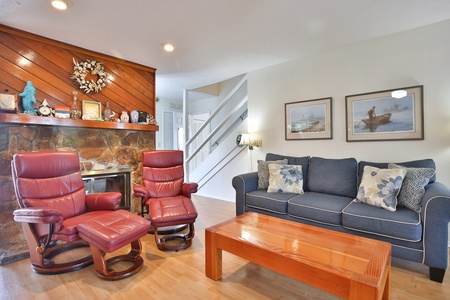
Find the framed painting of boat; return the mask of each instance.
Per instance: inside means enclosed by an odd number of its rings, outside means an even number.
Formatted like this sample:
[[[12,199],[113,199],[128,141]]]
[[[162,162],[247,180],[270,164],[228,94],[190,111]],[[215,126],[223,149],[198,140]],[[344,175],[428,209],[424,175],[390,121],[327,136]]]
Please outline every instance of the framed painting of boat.
[[[291,140],[326,139],[332,139],[332,98],[325,98],[286,103],[285,104],[285,140]]]
[[[346,136],[347,142],[360,141],[378,141],[401,140],[424,140],[423,101],[423,85],[415,86],[402,88],[355,95],[346,96],[346,116],[347,132]]]

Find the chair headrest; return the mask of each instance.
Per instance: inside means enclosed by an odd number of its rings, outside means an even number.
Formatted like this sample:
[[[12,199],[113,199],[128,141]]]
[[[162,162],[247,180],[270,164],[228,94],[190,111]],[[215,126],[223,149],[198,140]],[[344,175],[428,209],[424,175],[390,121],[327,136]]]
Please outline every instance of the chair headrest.
[[[60,151],[50,151],[46,152],[24,152],[16,154],[13,157],[12,165],[15,170],[16,177],[27,178],[47,178],[67,175],[80,171],[80,164],[78,154],[77,152],[67,151],[62,152]]]
[[[153,151],[143,151],[143,167],[160,168],[168,168],[176,166],[183,165],[183,152],[179,150],[157,150]]]

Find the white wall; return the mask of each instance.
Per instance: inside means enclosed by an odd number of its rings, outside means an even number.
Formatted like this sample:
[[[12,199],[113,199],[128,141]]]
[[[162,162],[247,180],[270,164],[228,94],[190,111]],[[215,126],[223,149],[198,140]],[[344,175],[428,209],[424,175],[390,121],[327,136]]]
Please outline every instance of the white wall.
[[[450,186],[450,38],[450,21],[444,22],[340,48],[248,73],[249,116],[248,121],[250,133],[254,133],[262,139],[263,147],[252,152],[253,170],[256,170],[256,159],[264,159],[267,152],[298,156],[308,155],[331,158],[354,157],[358,160],[364,160],[386,162],[398,162],[432,157],[437,162],[437,179]],[[350,142],[346,142],[345,105],[345,96],[349,95],[411,86],[424,85],[424,115],[425,139],[420,141]],[[286,141],[284,130],[284,103],[321,98],[332,96],[333,140],[306,140]],[[229,172],[240,174],[232,168]]]

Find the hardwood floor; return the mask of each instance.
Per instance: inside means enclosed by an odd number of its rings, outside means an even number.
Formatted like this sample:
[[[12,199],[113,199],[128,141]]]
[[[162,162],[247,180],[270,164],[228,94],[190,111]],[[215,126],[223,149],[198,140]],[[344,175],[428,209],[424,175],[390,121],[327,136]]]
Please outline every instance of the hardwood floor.
[[[223,280],[213,281],[205,276],[204,247],[204,229],[235,216],[234,203],[196,196],[193,200],[200,215],[195,223],[196,235],[190,248],[179,252],[162,252],[157,249],[152,235],[148,235],[141,239],[145,264],[142,270],[132,277],[118,281],[103,281],[95,275],[93,265],[75,272],[58,275],[40,275],[31,271],[29,259],[0,266],[0,299],[84,299],[252,299],[338,299],[332,295],[242,259],[223,251]],[[391,282],[391,299],[450,299],[450,275],[447,273],[442,285],[428,280],[428,268],[401,260],[393,259]],[[128,251],[126,246],[116,253]]]

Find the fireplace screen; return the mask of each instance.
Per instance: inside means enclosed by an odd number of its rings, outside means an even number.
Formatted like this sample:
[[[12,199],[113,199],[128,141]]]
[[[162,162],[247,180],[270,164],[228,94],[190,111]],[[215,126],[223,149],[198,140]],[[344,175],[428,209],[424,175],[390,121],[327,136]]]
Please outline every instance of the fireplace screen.
[[[130,210],[130,201],[131,197],[130,190],[130,174],[131,170],[127,169],[110,169],[107,170],[84,172],[81,173],[86,191],[86,194],[106,192],[119,192],[122,194],[122,198],[121,202],[117,208],[122,209]]]

